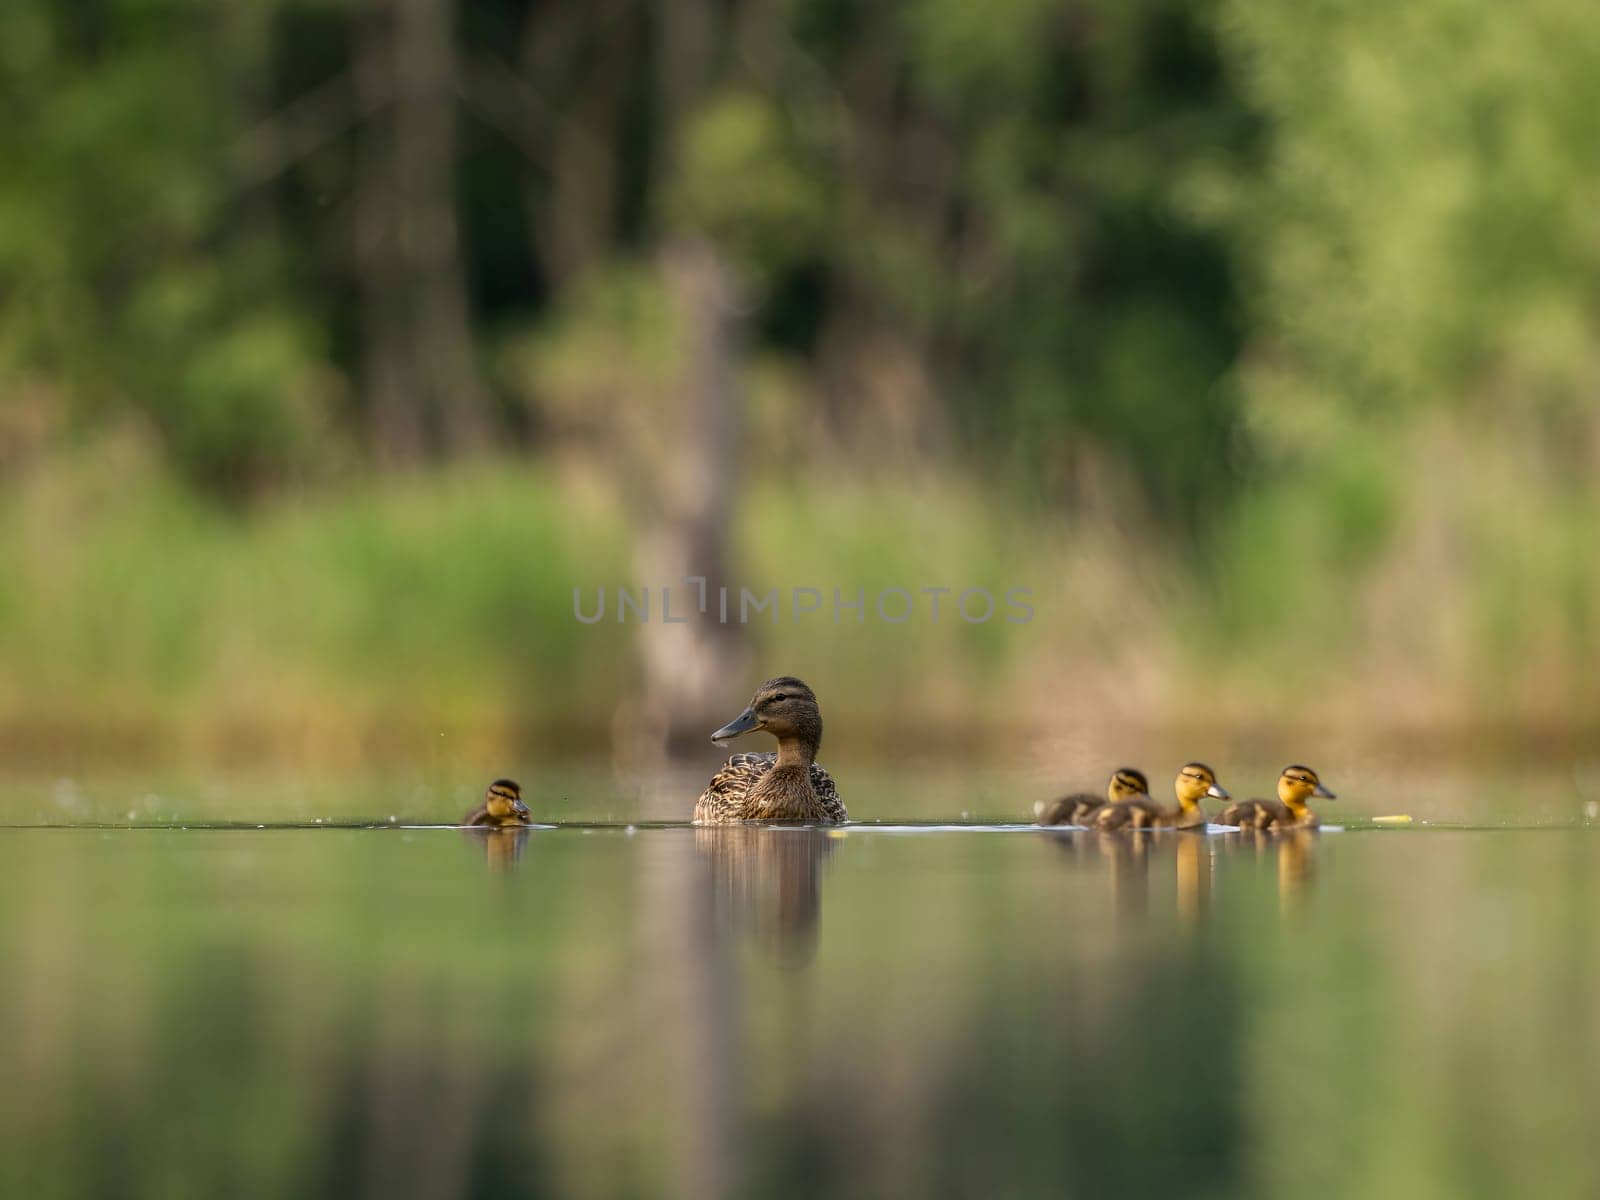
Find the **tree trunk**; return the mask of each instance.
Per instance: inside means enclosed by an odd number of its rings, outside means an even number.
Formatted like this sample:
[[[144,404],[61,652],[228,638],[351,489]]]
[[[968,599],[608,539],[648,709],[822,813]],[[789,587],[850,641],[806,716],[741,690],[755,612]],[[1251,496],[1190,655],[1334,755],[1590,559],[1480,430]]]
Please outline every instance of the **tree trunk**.
[[[637,0],[592,0],[590,6],[536,6],[528,19],[521,50],[523,74],[541,98],[556,101],[559,107],[545,123],[543,170],[532,173],[525,197],[532,242],[549,285],[558,292],[614,251],[618,233],[622,147],[628,142],[626,107],[648,69],[638,53],[638,27],[645,14]],[[607,70],[595,72],[596,62],[610,64]]]
[[[661,587],[673,585],[672,614],[688,621],[666,625],[658,612],[637,628],[644,683],[640,705],[628,707],[624,724],[635,750],[676,752],[702,746],[707,735],[743,705],[749,685],[739,613],[739,585],[730,578],[730,540],[737,486],[738,430],[735,378],[741,340],[736,282],[719,252],[707,242],[692,240],[674,244],[663,257],[663,271],[684,340],[684,371],[672,395],[671,411],[662,415],[662,444],[645,449],[653,466],[648,485],[636,493],[637,532],[634,560],[637,581],[650,585],[659,604]],[[722,621],[719,600],[722,588],[728,588],[728,620]],[[686,576],[704,579],[703,586],[683,584]]]
[[[457,67],[453,25],[453,0],[371,0],[357,26],[356,79],[363,109],[376,112],[363,129],[359,147],[355,245],[360,275],[366,379],[373,435],[381,460],[413,462],[432,449],[455,455],[481,448],[490,440],[490,406],[476,367],[454,195]]]

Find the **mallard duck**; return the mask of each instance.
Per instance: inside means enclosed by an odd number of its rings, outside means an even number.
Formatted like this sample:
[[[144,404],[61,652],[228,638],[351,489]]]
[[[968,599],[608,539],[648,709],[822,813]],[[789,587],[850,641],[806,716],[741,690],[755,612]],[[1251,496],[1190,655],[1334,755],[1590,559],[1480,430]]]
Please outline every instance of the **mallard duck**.
[[[1316,772],[1307,766],[1292,763],[1282,771],[1277,782],[1278,800],[1251,799],[1231,804],[1224,809],[1217,819],[1219,824],[1236,825],[1243,829],[1315,828],[1320,824],[1318,816],[1305,804],[1308,798],[1336,799],[1336,795],[1322,785]]]
[[[1207,821],[1200,801],[1204,796],[1227,800],[1230,794],[1217,783],[1215,774],[1208,765],[1191,761],[1181,768],[1175,780],[1176,807],[1163,807],[1147,795],[1132,797],[1123,803],[1100,806],[1093,815],[1093,826],[1102,830],[1161,827],[1183,829],[1204,829]]]
[[[520,787],[515,781],[508,779],[498,779],[491,784],[485,794],[483,802],[464,815],[460,824],[466,826],[512,827],[529,824],[530,812],[521,796]]]
[[[1113,772],[1108,781],[1106,798],[1102,799],[1091,794],[1081,793],[1065,796],[1047,804],[1041,802],[1036,808],[1036,825],[1086,825],[1091,823],[1095,813],[1102,808],[1121,803],[1136,797],[1148,797],[1148,783],[1143,773],[1134,768],[1122,767]]]
[[[743,753],[733,755],[715,775],[697,801],[693,815],[694,824],[718,824],[746,820],[841,823],[849,819],[830,775],[814,761],[821,742],[823,725],[816,696],[805,683],[791,676],[773,678],[759,685],[747,709],[712,735],[712,741],[719,744],[748,732],[764,731],[778,739],[778,753]]]

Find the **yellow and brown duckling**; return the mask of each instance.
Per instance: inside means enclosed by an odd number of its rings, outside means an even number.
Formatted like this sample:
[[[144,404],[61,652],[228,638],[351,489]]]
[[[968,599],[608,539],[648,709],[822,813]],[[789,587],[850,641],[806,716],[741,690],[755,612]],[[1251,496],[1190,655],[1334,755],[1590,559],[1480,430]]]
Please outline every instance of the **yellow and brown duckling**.
[[[743,753],[733,755],[711,780],[694,807],[694,824],[720,824],[748,820],[841,823],[848,819],[833,779],[815,762],[823,729],[818,701],[809,686],[793,676],[781,676],[760,684],[746,710],[711,736],[718,743],[758,730],[773,735],[778,741],[778,753]]]
[[[1278,829],[1316,829],[1320,820],[1305,802],[1310,798],[1336,799],[1335,794],[1322,785],[1316,772],[1307,766],[1293,763],[1282,771],[1277,782],[1278,799],[1251,799],[1228,805],[1217,818],[1218,823],[1253,830]]]
[[[527,825],[530,820],[530,811],[521,796],[520,787],[515,781],[508,779],[498,779],[491,784],[485,794],[483,802],[465,814],[460,823],[464,826],[499,827],[513,827]]]
[[[1093,825],[1096,813],[1104,808],[1139,798],[1148,799],[1148,781],[1143,773],[1131,767],[1122,767],[1113,772],[1108,781],[1105,800],[1088,793],[1067,795],[1049,803],[1036,806],[1036,825]]]
[[[1204,829],[1208,821],[1200,802],[1205,797],[1227,800],[1230,794],[1218,784],[1214,771],[1204,763],[1190,762],[1181,767],[1174,784],[1177,805],[1173,807],[1160,805],[1147,795],[1133,797],[1122,803],[1101,806],[1094,814],[1092,824],[1101,830],[1151,828]]]

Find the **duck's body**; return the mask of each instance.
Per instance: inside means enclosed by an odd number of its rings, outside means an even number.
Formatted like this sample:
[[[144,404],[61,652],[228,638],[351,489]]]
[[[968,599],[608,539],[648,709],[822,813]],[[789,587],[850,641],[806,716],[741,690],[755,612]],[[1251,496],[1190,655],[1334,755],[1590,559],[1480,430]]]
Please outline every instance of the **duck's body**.
[[[714,775],[695,806],[693,821],[697,824],[713,824],[747,820],[794,820],[841,823],[847,820],[847,812],[839,798],[836,785],[826,770],[813,761],[807,766],[807,779],[801,779],[787,769],[771,779],[780,756],[773,752],[736,754]]]
[[[1305,802],[1313,796],[1334,800],[1335,795],[1321,784],[1316,772],[1302,765],[1295,764],[1285,768],[1278,778],[1278,799],[1255,798],[1228,805],[1217,818],[1219,823],[1249,830],[1294,829],[1317,829],[1321,821]]]
[[[1303,815],[1298,814],[1276,799],[1252,798],[1229,806],[1218,817],[1219,824],[1234,826],[1247,830],[1285,829],[1292,828],[1316,828],[1320,821],[1316,814],[1307,809]]]
[[[1097,814],[1103,809],[1142,798],[1148,799],[1148,783],[1142,772],[1125,766],[1112,773],[1107,785],[1106,795],[1104,799],[1085,793],[1073,794],[1036,807],[1036,823],[1045,826],[1065,824],[1087,826],[1094,824]]]
[[[1185,829],[1204,828],[1206,824],[1205,813],[1196,805],[1189,809],[1165,806],[1150,797],[1136,798],[1122,805],[1105,805],[1096,812],[1093,824],[1095,828],[1107,831],[1119,829],[1167,828]]]
[[[510,827],[523,826],[529,823],[530,811],[522,799],[519,786],[514,780],[500,779],[490,785],[482,803],[467,812],[460,821],[461,826],[490,827]]]
[[[756,730],[772,733],[779,741],[778,753],[746,753],[733,755],[713,777],[695,805],[693,819],[695,824],[718,824],[742,821],[789,821],[835,824],[849,819],[832,777],[815,762],[822,735],[821,713],[813,691],[799,679],[783,676],[761,683],[745,712],[711,736],[716,743]]]
[[[1094,826],[1102,830],[1151,828],[1204,829],[1208,821],[1200,803],[1201,797],[1228,799],[1228,793],[1220,787],[1211,768],[1200,762],[1191,762],[1182,767],[1175,781],[1176,806],[1163,806],[1147,795],[1132,797],[1122,803],[1104,805],[1094,813]]]
[[[1086,825],[1095,812],[1107,804],[1107,799],[1087,793],[1074,793],[1038,806],[1036,812],[1036,824],[1045,826],[1060,825]]]

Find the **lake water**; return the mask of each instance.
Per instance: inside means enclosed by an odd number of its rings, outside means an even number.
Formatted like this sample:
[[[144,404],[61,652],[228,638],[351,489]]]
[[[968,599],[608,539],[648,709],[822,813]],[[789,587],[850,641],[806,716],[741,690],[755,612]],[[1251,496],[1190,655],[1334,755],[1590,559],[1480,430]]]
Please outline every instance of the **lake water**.
[[[1501,815],[1495,828],[1441,828],[1437,795],[1352,798],[1345,830],[1275,839],[1189,834],[1113,836],[1018,829],[725,829],[582,823],[505,835],[405,827],[409,813],[432,817],[458,794],[288,787],[276,815],[315,823],[365,808],[384,828],[253,828],[249,790],[54,783],[15,785],[0,800],[11,821],[104,821],[110,828],[0,828],[0,1195],[36,1197],[473,1196],[1411,1196],[1596,1195],[1600,1186],[1592,1118],[1600,1098],[1600,837],[1583,823],[1581,789],[1553,784],[1509,824],[1492,788],[1475,794],[1472,816]],[[958,822],[1005,816],[1005,781],[966,785],[949,772],[859,809]],[[644,792],[572,778],[535,807],[581,817],[658,815]],[[144,827],[168,817],[239,820],[244,828],[170,830]],[[1365,817],[1415,809],[1422,824],[1374,829]]]

